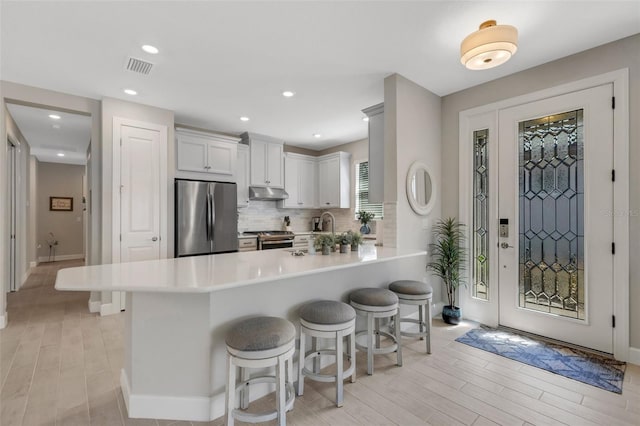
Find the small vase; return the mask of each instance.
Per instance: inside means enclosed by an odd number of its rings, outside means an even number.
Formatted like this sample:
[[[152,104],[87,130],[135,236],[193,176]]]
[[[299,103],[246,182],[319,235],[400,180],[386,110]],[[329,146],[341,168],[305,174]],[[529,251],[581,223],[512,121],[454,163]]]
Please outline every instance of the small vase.
[[[363,234],[369,234],[371,232],[370,228],[368,224],[363,224],[360,228],[360,232]]]
[[[358,244],[353,244],[352,242],[351,247],[351,251],[358,251]]]
[[[330,246],[326,245],[323,245],[322,248],[322,254],[325,255],[330,255],[330,250],[331,250]]]
[[[344,254],[348,253],[349,249],[349,245],[347,244],[341,244],[340,247],[340,253]]]
[[[453,307],[449,305],[443,306],[442,317],[445,323],[453,325],[457,325],[460,323],[461,315],[461,311],[459,307]]]

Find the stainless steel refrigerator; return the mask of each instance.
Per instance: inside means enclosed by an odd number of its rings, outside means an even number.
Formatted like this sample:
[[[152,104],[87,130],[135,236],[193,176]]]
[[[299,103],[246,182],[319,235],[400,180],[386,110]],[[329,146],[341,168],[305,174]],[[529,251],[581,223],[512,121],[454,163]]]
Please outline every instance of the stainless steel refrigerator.
[[[238,251],[237,224],[237,191],[235,183],[228,183],[184,180],[176,179],[175,184],[175,257],[230,252]]]

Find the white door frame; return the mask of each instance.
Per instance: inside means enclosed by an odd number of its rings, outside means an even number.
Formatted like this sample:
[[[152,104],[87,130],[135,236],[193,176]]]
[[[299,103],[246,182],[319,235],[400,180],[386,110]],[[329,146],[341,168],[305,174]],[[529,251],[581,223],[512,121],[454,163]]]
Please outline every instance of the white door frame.
[[[472,224],[472,207],[471,202],[473,153],[472,136],[474,130],[490,128],[489,145],[490,149],[496,150],[497,114],[499,110],[610,83],[612,83],[615,98],[614,121],[614,166],[616,173],[616,181],[614,187],[614,203],[612,212],[614,227],[614,239],[617,250],[614,256],[613,297],[613,310],[617,323],[613,331],[613,352],[616,359],[625,361],[629,359],[629,190],[629,85],[628,68],[614,71],[543,90],[459,112],[459,216],[462,223]],[[489,301],[474,299],[471,295],[471,285],[460,290],[460,301],[465,316],[491,326],[497,326],[499,322],[497,286],[492,283],[497,279],[494,274],[489,287]],[[472,230],[467,226],[467,244],[470,240]],[[467,271],[471,271],[470,259],[467,259]],[[496,271],[497,265],[492,263],[490,270]],[[490,235],[496,235],[495,229],[491,228]],[[498,200],[492,199],[491,206]]]
[[[112,263],[119,263],[121,259],[120,235],[121,227],[121,197],[119,189],[121,184],[121,129],[123,125],[158,131],[160,135],[160,144],[159,148],[160,158],[160,221],[160,258],[166,258],[168,253],[167,240],[167,191],[162,189],[167,185],[167,149],[168,130],[167,126],[157,124],[118,117],[113,117],[113,137],[112,144],[113,148],[112,189]],[[100,314],[116,313],[124,309],[124,301],[120,292],[112,292],[111,309],[102,309]]]

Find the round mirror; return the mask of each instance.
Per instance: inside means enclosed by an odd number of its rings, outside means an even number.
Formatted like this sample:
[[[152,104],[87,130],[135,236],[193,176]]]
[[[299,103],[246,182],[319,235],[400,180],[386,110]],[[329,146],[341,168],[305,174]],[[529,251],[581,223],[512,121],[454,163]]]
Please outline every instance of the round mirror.
[[[420,161],[416,161],[411,166],[407,174],[406,189],[408,201],[414,211],[420,215],[425,215],[429,213],[435,201],[435,185],[426,165]]]

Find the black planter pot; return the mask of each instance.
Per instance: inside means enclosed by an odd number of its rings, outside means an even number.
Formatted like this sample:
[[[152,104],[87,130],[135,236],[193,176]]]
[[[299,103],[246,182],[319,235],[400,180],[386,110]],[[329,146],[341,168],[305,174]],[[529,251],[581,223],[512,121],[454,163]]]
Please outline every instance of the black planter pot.
[[[459,307],[452,307],[449,305],[443,306],[442,317],[446,324],[456,325],[460,323],[461,315],[461,311]]]

